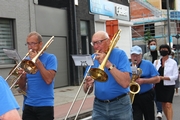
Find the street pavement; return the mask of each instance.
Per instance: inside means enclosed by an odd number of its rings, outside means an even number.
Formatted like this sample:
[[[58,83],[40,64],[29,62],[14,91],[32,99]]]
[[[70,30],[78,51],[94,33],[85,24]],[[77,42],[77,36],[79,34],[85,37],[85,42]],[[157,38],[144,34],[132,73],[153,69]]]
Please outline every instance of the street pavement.
[[[54,108],[55,120],[60,120],[64,119],[71,105],[73,100],[74,100],[75,95],[76,95],[79,88],[79,86],[70,86],[66,87],[58,88],[54,89],[54,93],[55,97],[54,102],[55,107]],[[70,117],[75,116],[79,108],[81,103],[83,98],[84,100],[85,94],[82,89],[81,89],[76,100],[75,104],[74,104],[68,117]],[[90,96],[89,94],[86,99],[80,112],[80,114],[83,113],[87,112],[92,111],[93,102],[94,98],[94,96],[93,92]],[[180,96],[174,96],[173,105],[173,109],[174,115],[173,120],[180,120]],[[19,114],[22,115],[22,108],[23,100],[23,96],[19,94],[15,94],[15,97],[21,108],[19,111]],[[166,120],[165,116],[163,114],[163,119],[161,120]],[[158,119],[156,118],[156,120],[160,120]]]
[[[54,114],[55,120],[60,120],[64,119],[67,114],[69,109],[71,105],[73,100],[74,100],[75,96],[76,95],[79,88],[79,86],[70,86],[66,87],[58,88],[54,89],[54,97],[55,95],[54,104]],[[85,94],[82,89],[81,89],[77,97],[77,99],[75,99],[75,101],[70,113],[68,116],[69,117],[76,116],[77,111],[78,111],[83,99],[85,98]],[[80,112],[80,114],[92,111],[93,102],[94,98],[94,94],[93,93],[87,96]],[[14,92],[15,96],[16,99],[20,106],[19,114],[22,115],[22,114],[23,96],[19,94],[16,92]]]

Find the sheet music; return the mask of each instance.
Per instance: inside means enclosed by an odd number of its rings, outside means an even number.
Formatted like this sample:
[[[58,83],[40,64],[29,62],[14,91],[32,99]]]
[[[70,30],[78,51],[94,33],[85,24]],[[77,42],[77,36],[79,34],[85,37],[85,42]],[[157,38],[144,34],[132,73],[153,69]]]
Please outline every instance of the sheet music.
[[[10,58],[16,60],[14,61],[20,62],[21,60],[21,58],[15,49],[3,49],[4,53]]]
[[[72,55],[72,57],[76,66],[89,66],[94,65],[93,61],[91,57],[91,55]]]

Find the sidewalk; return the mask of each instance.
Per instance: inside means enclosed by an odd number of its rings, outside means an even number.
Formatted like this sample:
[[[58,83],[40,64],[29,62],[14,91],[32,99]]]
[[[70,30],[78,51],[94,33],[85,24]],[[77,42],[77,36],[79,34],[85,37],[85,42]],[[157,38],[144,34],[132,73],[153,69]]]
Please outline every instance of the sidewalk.
[[[66,87],[58,88],[54,89],[54,97],[55,95],[54,104],[54,114],[55,120],[60,120],[64,119],[70,107],[72,102],[74,99],[75,95],[76,95],[79,88],[79,86],[70,86]],[[85,94],[82,89],[81,89],[74,105],[73,106],[69,115],[70,116],[76,115],[83,99],[85,95]],[[90,95],[88,95],[80,112],[81,113],[87,112],[92,110],[93,102],[94,98],[94,94],[93,93]],[[22,110],[23,96],[21,95],[15,95],[15,97],[20,106],[21,109],[19,111],[20,115],[22,115]]]

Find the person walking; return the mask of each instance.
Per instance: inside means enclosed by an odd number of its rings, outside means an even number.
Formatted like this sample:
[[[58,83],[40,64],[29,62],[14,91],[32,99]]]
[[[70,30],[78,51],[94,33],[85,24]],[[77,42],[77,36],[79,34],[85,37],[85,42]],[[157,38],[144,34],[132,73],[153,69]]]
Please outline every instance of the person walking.
[[[113,48],[107,61],[105,65],[104,72],[108,75],[108,79],[104,82],[100,82],[95,80],[90,76],[85,77],[85,82],[83,86],[85,94],[89,88],[90,87],[89,95],[94,90],[95,97],[94,102],[92,114],[92,119],[95,120],[113,120],[111,119],[118,120],[131,120],[133,119],[132,114],[132,107],[129,95],[128,96],[129,91],[130,77],[131,73],[131,69],[129,61],[124,51],[119,48]],[[97,51],[99,52],[94,54],[92,56],[93,59],[95,54],[97,56],[96,57],[94,61],[94,66],[93,64],[92,68],[98,68],[104,59],[109,48],[111,43],[111,41],[106,31],[98,31],[92,36],[92,40],[91,44],[96,52]]]
[[[163,111],[165,115],[167,120],[173,120],[173,108],[172,104],[173,100],[174,90],[175,84],[175,80],[177,80],[178,76],[178,67],[176,61],[170,58],[169,57],[170,53],[171,55],[171,50],[169,46],[166,44],[164,44],[159,47],[160,54],[163,57],[153,63],[155,67],[158,71],[160,75],[160,80],[162,80],[158,83],[156,83],[155,88],[156,97],[157,101],[161,102],[162,104]]]
[[[27,73],[22,69],[18,70],[19,74],[23,74],[22,75],[18,82],[19,88],[27,92],[26,97],[24,100],[24,107],[22,116],[23,120],[53,120],[54,118],[54,78],[56,74],[57,70],[57,59],[55,55],[43,51],[43,52],[37,59],[35,64],[38,70],[35,74],[31,74]],[[26,43],[28,50],[31,50],[29,54],[28,60],[32,60],[42,48],[43,45],[42,36],[38,33],[34,31],[27,36]]]
[[[155,113],[154,106],[154,90],[153,88],[154,84],[159,82],[160,81],[159,77],[159,73],[158,72],[153,65],[149,60],[146,60],[142,59],[142,49],[138,46],[133,46],[131,49],[131,64],[132,66],[136,66],[142,70],[142,73],[140,77],[136,80],[134,81],[140,85],[140,89],[139,93],[135,94],[134,101],[132,105],[133,109],[133,119],[136,120],[155,120],[155,118],[154,111]]]
[[[151,61],[153,64],[154,62],[154,61],[160,58],[160,54],[158,50],[157,49],[157,43],[156,39],[152,39],[148,41],[148,49],[150,50],[143,55],[143,59]]]
[[[159,59],[161,55],[160,54],[158,50],[157,49],[157,43],[156,39],[150,39],[148,42],[148,49],[150,50],[143,55],[143,59],[151,61],[153,64],[155,60]],[[156,117],[162,119],[163,115],[162,114],[162,105],[160,101],[159,103],[156,99],[156,95],[155,94],[155,99],[154,99],[156,106],[157,110],[157,114]]]

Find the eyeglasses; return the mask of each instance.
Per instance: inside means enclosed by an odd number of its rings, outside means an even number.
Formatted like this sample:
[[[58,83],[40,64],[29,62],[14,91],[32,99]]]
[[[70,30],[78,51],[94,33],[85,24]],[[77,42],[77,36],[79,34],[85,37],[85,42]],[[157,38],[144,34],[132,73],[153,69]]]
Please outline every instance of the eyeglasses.
[[[92,44],[90,45],[95,46],[95,44],[100,45],[103,41],[109,39],[107,38],[93,42],[90,43]]]
[[[36,46],[34,45],[41,43],[39,42],[32,42],[30,43],[26,43],[25,46]]]

